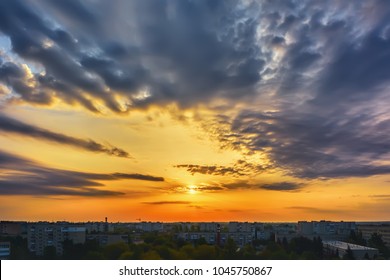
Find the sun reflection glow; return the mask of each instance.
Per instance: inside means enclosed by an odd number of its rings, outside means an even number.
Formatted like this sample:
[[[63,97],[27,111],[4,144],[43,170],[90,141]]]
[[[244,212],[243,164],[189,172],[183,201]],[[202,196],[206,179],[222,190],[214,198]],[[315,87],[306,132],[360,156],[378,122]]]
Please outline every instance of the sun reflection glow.
[[[187,188],[188,193],[191,194],[195,194],[199,191],[197,191],[197,186],[193,185],[189,185]]]

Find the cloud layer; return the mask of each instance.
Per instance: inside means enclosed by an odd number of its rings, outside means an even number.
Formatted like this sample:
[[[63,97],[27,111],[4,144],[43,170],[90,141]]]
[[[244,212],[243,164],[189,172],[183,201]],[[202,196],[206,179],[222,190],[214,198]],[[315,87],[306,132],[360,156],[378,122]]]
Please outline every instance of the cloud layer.
[[[280,191],[298,191],[302,188],[302,184],[289,182],[280,182],[278,183],[274,183],[261,185],[260,188],[267,190]]]
[[[191,204],[191,202],[189,201],[154,201],[150,202],[143,202],[143,204],[154,205],[182,205]]]
[[[196,102],[205,101],[215,96],[238,98],[245,92],[252,92],[251,88],[261,80],[261,73],[266,65],[260,55],[260,49],[255,46],[256,36],[256,21],[250,13],[248,7],[242,7],[234,1],[158,1],[111,1],[109,5],[104,1],[82,3],[76,0],[66,1],[39,1],[32,3],[5,0],[0,5],[0,29],[11,41],[12,51],[24,60],[38,63],[44,71],[38,73],[29,73],[22,64],[9,61],[2,62],[0,79],[21,99],[27,102],[42,104],[49,104],[56,98],[70,104],[77,103],[94,112],[99,112],[98,102],[111,111],[120,113],[132,107],[142,107],[153,104],[163,104],[175,101],[183,106],[189,106]]]
[[[150,175],[117,173],[109,174],[90,173],[50,168],[24,158],[4,152],[0,150],[0,195],[7,195],[60,196],[116,196],[123,195],[126,193],[111,190],[103,189],[104,185],[98,181],[109,181],[125,179],[142,180],[157,182],[165,180],[164,178],[151,176]]]
[[[266,168],[281,171],[294,177],[310,179],[325,178],[363,177],[390,173],[390,119],[388,107],[390,103],[390,4],[382,0],[348,2],[335,0],[323,1],[157,1],[55,1],[39,0],[32,2],[4,0],[0,4],[0,31],[11,43],[11,54],[1,53],[0,68],[0,80],[3,84],[2,94],[8,102],[26,102],[36,104],[50,104],[56,99],[71,105],[77,104],[95,113],[107,110],[121,114],[131,109],[175,103],[181,108],[204,104],[217,112],[213,121],[204,119],[205,125],[224,147],[240,150],[247,155],[258,154],[267,160]],[[178,166],[192,173],[238,175],[247,174],[233,166],[206,166],[189,163]],[[63,140],[71,140],[86,148],[90,146],[115,154],[120,152],[80,139],[70,139],[63,135]],[[55,138],[50,132],[41,131],[40,137]],[[225,104],[221,108],[214,104]]]
[[[304,108],[299,112],[286,109],[282,111],[270,113],[262,113],[251,111],[243,112],[230,120],[228,136],[224,131],[219,131],[216,136],[226,146],[252,153],[258,153],[266,155],[272,166],[285,172],[295,177],[308,178],[327,178],[358,177],[386,174],[390,173],[390,165],[385,163],[389,158],[390,124],[385,114],[367,110],[363,113],[356,115],[339,112],[335,113],[330,111],[322,116],[313,112],[303,112]],[[306,111],[311,111],[310,107]]]
[[[114,156],[121,157],[130,158],[129,153],[122,149],[108,145],[104,145],[90,139],[82,139],[73,137],[60,133],[55,132],[31,125],[25,123],[12,118],[10,118],[0,113],[0,131],[3,131],[7,133],[17,134],[26,137],[36,138],[42,140],[53,142],[59,144],[67,145],[88,151],[93,152],[99,153],[103,153]]]

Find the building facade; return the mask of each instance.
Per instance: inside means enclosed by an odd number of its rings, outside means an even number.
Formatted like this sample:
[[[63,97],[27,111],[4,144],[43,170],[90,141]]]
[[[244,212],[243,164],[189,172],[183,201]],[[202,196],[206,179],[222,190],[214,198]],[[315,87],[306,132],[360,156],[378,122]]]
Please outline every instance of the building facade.
[[[38,256],[44,256],[45,248],[50,246],[54,247],[57,255],[63,255],[63,242],[66,240],[71,240],[75,244],[85,243],[86,239],[86,230],[85,226],[83,226],[65,223],[33,223],[28,225],[28,230],[27,234],[28,242],[28,250]]]
[[[312,239],[315,237],[321,237],[322,240],[336,240],[343,241],[347,239],[351,233],[351,231],[355,231],[357,228],[355,222],[342,222],[344,221],[339,222],[327,221],[321,220],[323,221],[299,221],[297,227],[297,235],[305,237]]]
[[[10,258],[11,251],[11,247],[10,242],[0,242],[0,260],[6,260]]]

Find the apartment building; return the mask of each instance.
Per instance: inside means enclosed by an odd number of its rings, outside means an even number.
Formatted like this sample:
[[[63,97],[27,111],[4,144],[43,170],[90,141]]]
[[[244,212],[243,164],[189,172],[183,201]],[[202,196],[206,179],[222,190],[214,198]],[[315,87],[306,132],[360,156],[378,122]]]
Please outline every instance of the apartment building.
[[[10,242],[0,242],[0,260],[5,260],[9,259],[11,252],[11,247]]]
[[[54,247],[57,255],[63,255],[63,242],[66,240],[71,240],[74,244],[85,243],[86,239],[86,230],[85,226],[78,225],[74,224],[62,223],[48,223],[44,222],[42,223],[32,223],[28,225],[28,230],[27,234],[28,242],[28,248],[30,251],[38,256],[43,256],[45,251],[46,247],[50,246]]]
[[[298,236],[303,236],[311,239],[315,237],[320,237],[324,240],[339,240],[341,241],[347,239],[350,234],[352,230],[356,230],[356,222],[345,222],[343,221],[339,222],[327,221],[324,220],[320,221],[298,221],[297,232]]]

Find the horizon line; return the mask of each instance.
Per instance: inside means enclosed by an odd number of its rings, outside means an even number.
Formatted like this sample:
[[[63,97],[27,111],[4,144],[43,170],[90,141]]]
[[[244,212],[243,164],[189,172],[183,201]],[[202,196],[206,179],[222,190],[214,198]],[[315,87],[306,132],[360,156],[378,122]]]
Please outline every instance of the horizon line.
[[[166,223],[164,224],[173,223],[228,223],[232,222],[245,223],[287,223],[310,222],[322,222],[320,221],[329,222],[344,222],[367,223],[390,223],[390,220],[331,220],[323,219],[321,220],[308,220],[286,221],[241,221],[237,220],[223,221],[182,221],[184,220],[178,221],[157,221],[159,220],[154,221],[150,220],[132,221],[107,221],[108,223],[145,223],[143,222],[150,223]],[[94,220],[82,221],[60,220],[20,220],[0,220],[0,223],[5,222],[16,222],[37,223],[41,222],[56,223],[60,222],[75,223],[81,223],[100,222],[105,223],[104,219],[100,221]]]

